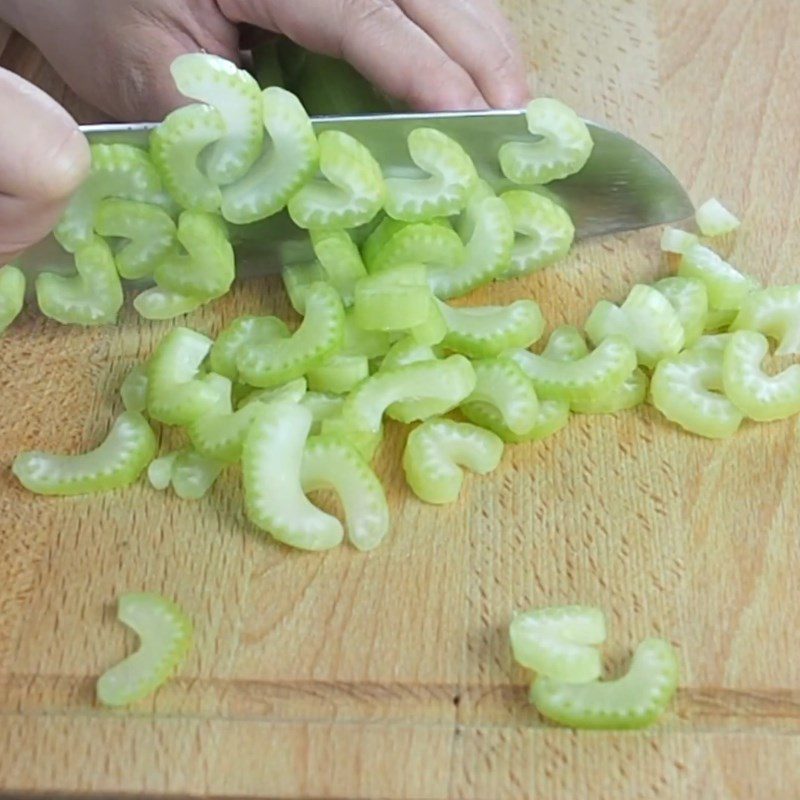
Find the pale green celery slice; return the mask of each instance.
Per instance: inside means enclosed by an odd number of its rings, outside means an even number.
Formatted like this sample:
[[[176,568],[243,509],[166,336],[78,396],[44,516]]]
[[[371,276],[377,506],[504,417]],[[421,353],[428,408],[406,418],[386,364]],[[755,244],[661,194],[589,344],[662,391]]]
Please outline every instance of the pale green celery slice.
[[[340,131],[326,130],[319,135],[319,168],[325,180],[314,179],[305,184],[288,202],[287,208],[293,221],[301,228],[320,229],[353,228],[368,222],[379,212],[384,200],[385,189],[380,167],[367,148],[351,136]]]
[[[147,400],[148,410],[152,417],[167,424],[184,426],[203,415],[230,401],[231,380],[213,373],[203,375],[201,367],[212,345],[212,341],[204,335],[187,328],[177,327],[170,331],[161,341],[148,362]]]
[[[171,485],[173,469],[176,460],[182,451],[173,451],[152,460],[147,469],[147,477],[152,487],[160,491],[164,491]]]
[[[419,343],[412,336],[407,336],[394,343],[383,358],[379,368],[381,372],[424,361],[437,361],[437,356],[432,346]]]
[[[210,350],[210,366],[213,371],[234,381],[239,380],[239,371],[236,363],[239,355],[251,347],[268,346],[276,340],[288,338],[290,334],[288,327],[280,318],[273,316],[254,316],[250,315],[236,318],[220,333]]]
[[[297,401],[311,412],[313,420],[311,429],[311,433],[316,435],[321,432],[323,421],[339,416],[346,396],[329,393],[308,391]]]
[[[115,323],[124,299],[121,283],[115,266],[112,251],[102,238],[93,235],[88,244],[82,246],[74,253],[77,275],[66,277],[52,273],[41,273],[36,280],[36,293],[39,306],[44,315],[66,324],[99,325]]]
[[[610,336],[602,341],[597,348],[584,357],[574,361],[557,361],[519,349],[510,350],[508,354],[532,380],[538,396],[542,399],[566,400],[571,403],[589,401],[606,395],[622,385],[636,367],[636,354],[632,345],[624,337]]]
[[[676,690],[678,681],[678,662],[674,649],[663,639],[650,638],[642,641],[635,651],[628,672],[621,678],[611,681],[595,681],[587,683],[567,683],[543,676],[537,678],[531,687],[530,700],[542,715],[561,724],[577,728],[608,729],[630,729],[644,727],[652,723],[663,713]]]
[[[368,463],[354,446],[342,438],[331,436],[314,436],[307,441],[303,455],[300,476],[302,490],[307,493],[322,489],[333,489],[338,496],[343,506],[348,538],[357,549],[365,551],[375,548],[385,537],[388,532],[390,523],[387,499],[382,485]]]
[[[280,211],[294,194],[316,173],[319,163],[319,148],[309,117],[298,99],[292,94],[278,87],[268,87],[261,95],[263,123],[270,141],[265,142],[262,153],[246,175],[236,182],[223,188],[221,209],[224,217],[232,223],[243,224],[266,218]]]
[[[732,337],[732,333],[718,333],[716,334],[706,334],[700,337],[692,347],[690,352],[697,353],[707,351],[714,353],[722,357]],[[717,390],[721,391],[721,387]]]
[[[440,344],[444,339],[448,331],[448,325],[438,300],[431,294],[428,301],[428,315],[424,321],[410,328],[409,331],[410,336],[417,342],[422,345],[433,346]]]
[[[98,204],[106,198],[113,197],[156,204],[161,198],[162,186],[157,170],[147,153],[139,148],[124,144],[96,144],[91,147],[91,170],[88,178],[72,197],[54,231],[55,238],[70,253],[91,243],[94,231],[95,214]]]
[[[471,402],[460,407],[462,414],[470,421],[497,434],[506,443],[519,443],[529,441],[537,441],[552,435],[566,426],[570,417],[570,405],[567,401],[555,400],[543,400],[539,401],[536,421],[530,429],[522,433],[516,433],[508,427],[499,409],[490,403],[482,402]]]
[[[206,303],[209,299],[201,297],[174,292],[160,287],[153,287],[142,292],[134,298],[133,304],[138,313],[144,318],[150,320],[169,320],[182,315],[190,313]]]
[[[68,496],[112,490],[132,484],[155,456],[157,449],[156,438],[146,419],[138,412],[125,412],[117,418],[103,443],[93,451],[78,455],[59,455],[33,451],[20,454],[13,462],[12,471],[24,486],[31,491],[39,494]]]
[[[478,177],[475,167],[470,157],[456,141],[436,129],[428,128],[418,128],[410,132],[407,141],[411,159],[419,169],[428,174],[427,177],[391,177],[386,179],[385,211],[391,218],[409,222],[425,221],[434,217],[445,217],[454,215],[464,208]]]
[[[232,463],[240,460],[244,439],[251,423],[255,419],[264,403],[262,398],[260,402],[250,402],[234,412],[206,414],[193,420],[188,427],[189,437],[198,454],[218,462]],[[282,398],[280,402],[285,402],[287,398]]]
[[[585,330],[591,342],[596,346],[611,335],[625,338],[635,348],[639,364],[652,368],[660,359],[680,352],[685,342],[684,328],[676,311],[669,299],[652,287],[639,284],[632,288],[623,304],[619,307],[607,301],[599,301],[585,323]]]
[[[314,391],[344,394],[350,391],[369,375],[369,360],[364,356],[354,356],[339,354],[334,354],[327,357],[323,362],[309,370],[306,375],[309,388]]]
[[[366,276],[358,281],[355,287],[354,318],[357,325],[365,330],[378,330],[382,331],[405,330],[426,322],[431,312],[431,291],[428,284],[425,266],[409,264]]]
[[[769,287],[753,293],[747,297],[731,326],[732,330],[748,329],[757,331],[775,340],[778,344],[776,355],[800,354],[800,284],[795,285]]]
[[[339,293],[345,306],[352,306],[356,282],[368,274],[361,258],[358,248],[347,231],[318,231],[312,230],[310,234],[315,255],[325,274],[327,280]]]
[[[367,239],[363,247],[363,258],[369,272],[375,272],[412,263],[454,268],[463,263],[465,256],[465,247],[459,235],[448,225],[438,221],[408,224],[388,218],[383,220]]]
[[[684,331],[684,347],[691,347],[703,333],[708,314],[708,297],[704,282],[697,279],[676,276],[660,279],[652,287],[666,297],[674,309],[680,321]]]
[[[545,184],[578,172],[587,161],[593,148],[593,141],[586,125],[574,111],[555,99],[547,98],[537,98],[529,103],[526,113],[529,131],[539,140],[527,142],[510,142],[500,146],[499,157],[502,172],[512,181],[519,184]]]
[[[678,229],[670,227],[666,227],[663,232],[660,242],[660,249],[664,252],[678,254],[682,255],[691,247],[699,242],[697,235]]]
[[[706,333],[717,333],[727,331],[734,321],[738,313],[736,309],[715,309],[709,308],[707,313],[703,330]]]
[[[709,307],[715,309],[740,309],[747,295],[759,288],[759,282],[754,278],[740,272],[707,247],[696,243],[688,248],[682,255],[678,269],[679,276],[699,279],[705,284],[708,294]]]
[[[161,686],[184,658],[191,644],[192,636],[192,624],[186,615],[174,602],[153,593],[125,593],[118,599],[118,619],[136,633],[140,641],[138,650],[102,674],[97,681],[96,690],[98,700],[104,705],[114,707],[129,705],[149,695]]]
[[[579,684],[597,680],[602,672],[602,660],[598,646],[606,640],[605,616],[600,609],[588,606],[571,605],[535,609],[514,615],[509,630],[510,639],[514,658],[517,663],[544,676],[567,683]]]
[[[357,324],[353,309],[348,309],[345,314],[344,337],[341,351],[343,355],[364,356],[369,359],[383,357],[392,346],[393,337],[389,332],[379,331],[366,331]]]
[[[769,345],[765,335],[752,331],[741,330],[732,334],[723,356],[723,384],[726,395],[740,411],[752,419],[762,421],[781,419],[800,413],[800,365],[795,364],[775,375],[769,375],[762,369],[762,363],[769,351]]]
[[[172,466],[171,477],[172,486],[177,496],[183,499],[200,499],[208,492],[218,477],[225,465],[223,461],[209,457],[192,450],[186,450],[178,454]]]
[[[384,431],[382,426],[376,431],[369,431],[352,427],[352,421],[343,416],[344,401],[338,413],[332,413],[312,425],[312,429],[324,436],[331,436],[343,439],[352,445],[366,461],[371,462],[383,440]]]
[[[227,184],[241,178],[255,161],[261,149],[263,137],[261,91],[255,79],[247,72],[238,68],[229,60],[207,53],[186,53],[173,60],[170,70],[178,90],[185,96],[201,102],[218,110],[224,124],[224,135],[203,153],[203,167],[210,180],[217,184]]]
[[[153,204],[115,198],[102,200],[97,206],[94,221],[95,231],[103,237],[123,239],[125,243],[115,254],[115,263],[120,276],[129,280],[138,280],[152,275],[155,267],[176,245],[176,226],[169,214],[162,208]]]
[[[133,366],[124,379],[120,389],[121,398],[126,411],[131,411],[143,413],[147,410],[147,387],[148,383],[147,370],[148,368],[146,363],[140,363]]]
[[[743,415],[723,393],[723,350],[718,347],[701,345],[659,362],[652,376],[650,391],[653,404],[665,417],[691,432],[710,438],[722,438],[730,436],[739,428]]]
[[[572,411],[583,414],[611,414],[638,406],[646,401],[648,386],[648,377],[642,369],[637,368],[619,387],[606,394],[584,401],[574,401],[570,405]]]
[[[403,466],[408,484],[417,497],[428,503],[441,504],[453,502],[458,498],[463,482],[463,467],[482,475],[487,474],[498,466],[503,452],[503,441],[494,433],[469,423],[463,423],[441,418],[431,418],[409,433],[403,456]]]
[[[262,403],[273,402],[301,402],[307,393],[307,382],[305,378],[298,378],[279,386],[267,389],[259,389],[251,390],[240,401],[237,408],[243,408],[250,404],[258,402]]]
[[[711,198],[702,204],[696,211],[695,220],[703,236],[710,237],[720,236],[733,231],[741,225],[740,220],[727,209],[715,198]]]
[[[218,185],[201,170],[199,160],[201,153],[210,145],[222,139],[226,132],[226,126],[221,114],[215,109],[206,105],[195,104],[172,111],[158,127],[153,130],[150,139],[150,154],[170,194],[183,208],[211,212],[218,211],[221,201],[221,191]]]
[[[17,266],[8,265],[0,268],[0,336],[20,313],[23,306],[26,282],[24,274]]]
[[[542,357],[555,361],[575,361],[584,357],[589,354],[589,348],[582,334],[576,327],[568,325],[562,325],[553,330],[542,353]]]
[[[284,267],[282,274],[283,283],[293,309],[299,314],[304,315],[306,306],[306,296],[310,287],[316,283],[327,281],[327,275],[319,262],[315,261],[303,264],[295,264]]]
[[[503,193],[500,197],[511,212],[512,225],[516,235],[510,258],[509,266],[498,276],[502,279],[508,279],[529,274],[551,264],[567,255],[574,239],[574,226],[567,212],[560,206],[548,198],[535,192],[522,190],[514,190]]]
[[[304,452],[312,423],[312,412],[298,404],[284,403],[270,403],[262,407],[257,417],[252,421],[245,439],[242,455],[242,464],[246,514],[255,525],[287,545],[308,550],[323,550],[337,546],[343,539],[343,527],[337,519],[314,506],[304,494],[301,483],[301,472]]]

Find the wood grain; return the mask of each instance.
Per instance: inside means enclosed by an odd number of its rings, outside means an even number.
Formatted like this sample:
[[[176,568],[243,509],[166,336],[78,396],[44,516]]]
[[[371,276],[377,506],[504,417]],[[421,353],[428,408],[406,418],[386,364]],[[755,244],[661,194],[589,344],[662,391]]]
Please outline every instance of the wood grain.
[[[800,605],[797,601],[800,452],[795,421],[747,426],[729,443],[706,442],[676,431],[651,410],[578,420],[543,444],[512,447],[491,479],[469,481],[462,503],[441,510],[423,506],[406,492],[398,464],[402,438],[394,428],[379,466],[389,488],[395,523],[390,541],[368,556],[346,547],[320,556],[291,552],[256,536],[243,519],[238,475],[230,473],[204,502],[190,504],[141,486],[107,496],[63,501],[31,497],[13,481],[8,466],[16,452],[33,447],[58,450],[85,448],[100,439],[120,405],[115,393],[128,367],[148,354],[167,326],[143,324],[126,312],[118,329],[94,331],[63,329],[29,311],[0,343],[0,785],[7,792],[239,797],[636,799],[696,797],[707,799],[800,798]],[[539,92],[560,96],[584,114],[630,133],[664,157],[699,201],[717,194],[746,219],[740,234],[724,245],[734,261],[768,281],[796,281],[800,257],[800,92],[800,6],[793,0],[566,0],[508,0],[505,5],[524,43]],[[649,633],[668,636],[681,653],[682,685],[676,704],[657,729],[634,734],[578,733],[549,727],[525,703],[525,674],[511,663],[505,632],[512,609],[561,602],[593,602],[607,609],[610,624],[609,669],[621,669],[636,641]],[[93,704],[94,678],[134,643],[114,618],[113,599],[124,589],[150,589],[172,595],[197,621],[197,642],[179,678],[128,714],[107,712]],[[484,291],[483,300],[535,295],[551,323],[580,323],[598,297],[621,298],[632,283],[663,273],[654,230],[582,244],[564,265],[527,280]],[[212,334],[240,312],[289,313],[275,282],[251,280],[189,323]],[[36,80],[85,120],[100,117],[74,100],[37,54],[15,36],[0,60]]]

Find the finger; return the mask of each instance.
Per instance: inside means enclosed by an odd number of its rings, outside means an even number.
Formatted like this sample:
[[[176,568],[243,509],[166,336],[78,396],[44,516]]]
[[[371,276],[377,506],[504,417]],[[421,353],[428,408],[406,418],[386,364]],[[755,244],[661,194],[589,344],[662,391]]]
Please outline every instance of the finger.
[[[11,262],[25,250],[45,238],[56,225],[68,199],[48,202],[24,198],[0,195],[0,267]]]

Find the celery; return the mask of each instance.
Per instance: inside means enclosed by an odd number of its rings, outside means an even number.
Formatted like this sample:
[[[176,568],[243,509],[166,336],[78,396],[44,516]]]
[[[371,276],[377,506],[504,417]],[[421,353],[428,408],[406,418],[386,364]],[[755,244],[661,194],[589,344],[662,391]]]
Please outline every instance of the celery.
[[[311,231],[311,239],[316,257],[325,274],[326,278],[338,292],[346,306],[352,306],[356,282],[367,274],[357,246],[346,231]]]
[[[242,353],[251,348],[267,347],[277,340],[285,339],[290,336],[289,329],[280,318],[272,316],[243,316],[235,319],[220,333],[210,350],[210,366],[213,371],[234,381],[239,379],[238,359]]]
[[[310,287],[319,282],[327,282],[327,275],[321,264],[317,261],[307,263],[287,265],[282,271],[282,277],[283,283],[293,309],[299,314],[304,315],[306,306],[306,296]]]
[[[689,348],[703,333],[708,317],[708,297],[704,282],[697,279],[681,277],[668,277],[658,281],[653,285],[654,289],[664,295],[674,309],[684,331],[684,345]]]
[[[170,320],[182,315],[192,312],[207,302],[207,298],[184,294],[159,287],[154,287],[138,294],[133,302],[134,307],[143,318],[150,320]]]
[[[23,307],[26,281],[24,273],[16,266],[8,265],[0,268],[0,336],[20,313]]]
[[[410,264],[439,265],[446,268],[455,268],[463,263],[465,256],[465,247],[459,235],[450,227],[440,221],[407,224],[388,218],[380,223],[367,239],[363,247],[362,255],[368,270],[374,272]]]
[[[715,237],[731,232],[740,226],[740,220],[723,206],[716,198],[711,198],[698,208],[695,215],[695,219],[702,234],[707,237]]]
[[[147,389],[148,381],[146,364],[137,364],[129,371],[122,384],[120,390],[121,397],[126,411],[131,411],[143,413],[147,410]]]
[[[354,356],[339,354],[335,354],[327,357],[325,361],[308,370],[307,377],[309,388],[314,391],[344,394],[350,391],[369,375],[369,360],[364,356]]]
[[[224,462],[199,453],[193,450],[185,450],[177,455],[173,463],[171,473],[171,482],[176,495],[182,499],[200,499],[207,493],[221,472],[224,466]]]
[[[800,354],[800,284],[796,285],[770,287],[752,293],[744,301],[731,327],[733,330],[748,329],[757,331],[775,340],[778,344],[776,355]]]
[[[405,330],[426,322],[431,313],[431,292],[424,267],[420,265],[408,265],[389,269],[365,277],[356,282],[354,298],[354,318],[357,325],[363,329],[384,331]]]
[[[576,361],[588,355],[589,349],[583,336],[579,330],[573,326],[567,325],[562,325],[553,330],[542,353],[542,357],[555,361]]]
[[[698,238],[695,234],[678,229],[667,227],[663,231],[660,243],[660,249],[664,252],[683,255],[686,251],[694,245],[699,243]]]
[[[706,285],[710,309],[740,309],[747,295],[759,288],[758,282],[752,277],[740,272],[707,247],[696,244],[687,249],[682,255],[677,274],[682,277],[698,278]]]
[[[570,416],[570,403],[560,400],[543,400],[539,402],[535,421],[532,427],[521,433],[511,430],[498,407],[487,402],[480,401],[470,402],[461,406],[461,410],[465,417],[472,422],[497,434],[506,443],[518,443],[528,441],[537,441],[552,435],[566,426]]]

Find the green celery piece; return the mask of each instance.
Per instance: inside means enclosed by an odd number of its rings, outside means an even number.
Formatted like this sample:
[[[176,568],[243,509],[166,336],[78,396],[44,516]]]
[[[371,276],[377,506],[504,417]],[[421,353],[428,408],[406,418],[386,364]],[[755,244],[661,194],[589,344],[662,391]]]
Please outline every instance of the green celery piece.
[[[218,111],[224,124],[224,134],[202,154],[203,169],[210,180],[217,184],[231,183],[244,175],[259,155],[263,139],[261,93],[257,82],[249,73],[236,67],[231,61],[209,53],[186,53],[173,60],[170,70],[178,90],[185,96],[202,102]]]
[[[239,401],[238,408],[243,408],[250,404],[258,402],[262,403],[275,402],[293,402],[297,403],[301,402],[307,393],[307,382],[305,378],[297,378],[279,386],[266,389],[252,389]]]
[[[652,287],[664,295],[673,307],[684,330],[684,342],[686,347],[691,347],[703,333],[708,313],[708,295],[704,283],[698,279],[674,276],[662,279],[656,282]]]
[[[430,265],[438,265],[448,268],[454,268],[463,263],[465,256],[465,247],[460,237],[452,228],[440,221],[410,224],[387,218],[381,222],[365,241],[363,248],[363,258],[369,272],[378,272],[411,263]]]
[[[356,284],[354,298],[354,319],[356,324],[364,330],[395,331],[409,329],[426,322],[431,313],[431,293],[424,266],[410,264],[384,271],[361,278]]]
[[[688,248],[682,256],[678,268],[678,276],[699,279],[705,284],[708,296],[709,309],[740,309],[748,294],[760,288],[758,281],[754,278],[741,272],[725,261],[711,249],[699,244],[695,244]]]
[[[98,700],[104,705],[114,707],[129,705],[151,694],[163,684],[184,658],[192,642],[192,624],[183,611],[173,602],[156,594],[148,593],[125,593],[118,599],[118,619],[136,633],[140,641],[138,650],[102,674],[97,681],[96,691]]]
[[[331,393],[310,391],[305,393],[298,402],[312,413],[312,422],[311,433],[316,435],[321,432],[323,421],[339,416],[346,396]]]
[[[178,453],[172,465],[171,476],[171,482],[176,495],[182,499],[200,499],[207,493],[218,477],[225,465],[223,461],[211,458],[192,450],[186,450]]]
[[[306,306],[306,296],[310,287],[319,282],[327,282],[327,275],[319,262],[314,261],[308,263],[287,265],[282,271],[282,277],[283,283],[293,309],[299,314],[304,315]]]
[[[12,467],[13,472],[23,485],[32,492],[39,494],[67,496],[107,491],[130,485],[136,480],[157,452],[156,438],[146,419],[139,413],[126,411],[117,418],[104,442],[95,450],[79,455],[57,455],[34,451],[21,454],[15,458]]]
[[[352,228],[369,222],[379,211],[384,201],[385,189],[380,167],[366,147],[348,134],[339,131],[327,130],[319,134],[319,168],[325,180],[315,179],[305,184],[288,202],[289,215],[298,227],[310,229],[327,229]]]
[[[0,268],[0,336],[20,313],[23,307],[26,282],[24,274],[17,266],[8,265]]]
[[[698,207],[695,213],[695,220],[702,236],[714,238],[731,232],[740,226],[740,220],[727,209],[715,198],[711,198]]]
[[[141,413],[145,413],[147,409],[147,388],[148,384],[147,369],[147,363],[140,363],[133,366],[124,379],[120,389],[121,398],[126,411],[132,411]]]
[[[364,356],[354,356],[339,354],[335,354],[327,357],[325,361],[308,371],[306,376],[309,388],[314,391],[338,394],[346,394],[361,382],[369,376],[369,360]]]
[[[389,332],[381,331],[366,331],[357,324],[353,309],[348,309],[345,314],[344,336],[342,348],[342,355],[359,356],[364,356],[370,359],[385,356],[392,346],[393,337]]]
[[[608,393],[589,400],[579,401],[573,401],[570,405],[572,411],[583,414],[611,414],[638,406],[646,401],[648,386],[648,377],[642,369],[637,368],[631,374],[620,386]]]
[[[219,334],[210,351],[210,366],[213,371],[234,381],[239,379],[237,361],[241,353],[252,347],[268,346],[277,340],[289,338],[290,334],[288,327],[280,318],[273,316],[255,316],[249,315],[236,318]]]
[[[429,345],[421,344],[409,335],[399,340],[393,344],[381,361],[379,371],[385,371],[424,361],[437,361],[437,356],[433,348]]]
[[[371,462],[383,440],[384,432],[382,425],[377,431],[372,431],[354,428],[351,420],[345,417],[343,413],[345,406],[344,399],[339,411],[326,414],[325,418],[314,422],[312,426],[319,434],[327,437],[331,436],[343,439],[351,444],[367,462]]]
[[[337,519],[314,506],[306,497],[301,484],[301,473],[304,453],[312,422],[312,412],[298,404],[286,403],[270,403],[262,407],[250,426],[244,441],[242,461],[246,514],[255,525],[287,545],[308,550],[324,550],[337,546],[343,539],[343,527]]]
[[[236,182],[223,188],[221,207],[223,216],[232,223],[245,224],[269,217],[283,209],[291,197],[303,187],[315,174],[319,165],[319,148],[308,114],[294,95],[278,87],[269,87],[261,95],[261,112],[269,140],[264,146],[262,153],[247,173]]]
[[[589,349],[583,336],[579,330],[573,326],[567,325],[562,325],[553,330],[542,353],[543,357],[555,361],[576,361],[588,355]]]
[[[39,306],[44,315],[65,324],[98,325],[114,323],[124,300],[122,288],[116,269],[112,252],[103,239],[93,235],[88,244],[81,246],[75,253],[76,275],[67,277],[51,273],[41,273],[36,280],[36,293]]]
[[[754,292],[747,296],[731,326],[732,330],[748,329],[757,331],[775,340],[778,344],[776,355],[800,354],[800,284],[770,287]]]
[[[593,141],[586,125],[574,111],[555,99],[547,98],[537,98],[529,103],[526,111],[528,127],[531,134],[540,138],[536,141],[524,142],[509,142],[501,146],[499,153],[501,169],[508,179],[519,184],[544,184],[563,178],[580,171],[588,159],[593,149]]]
[[[388,532],[390,523],[387,499],[382,485],[367,461],[352,444],[342,438],[334,436],[315,436],[308,439],[303,455],[300,477],[302,489],[306,493],[322,489],[332,489],[338,496],[343,506],[348,538],[357,549],[364,551],[374,549],[385,537]]]
[[[177,457],[184,451],[174,451],[154,459],[149,465],[147,469],[147,477],[152,487],[160,491],[166,490],[171,485],[173,469]]]
[[[715,309],[709,308],[706,317],[703,332],[707,334],[714,333],[727,332],[737,316],[737,309]]]
[[[365,277],[367,273],[357,246],[346,231],[315,231],[311,230],[310,234],[314,251],[328,281],[339,293],[345,306],[352,306],[356,282],[361,278]]]
[[[660,243],[660,249],[664,252],[682,255],[692,246],[699,242],[698,236],[692,233],[670,227],[666,227],[663,232]]]
[[[260,412],[260,408],[264,405],[263,401],[255,401],[246,404],[235,412],[222,410],[217,413],[206,414],[193,420],[187,428],[191,442],[199,455],[217,462],[232,463],[240,461],[243,443],[250,425]]]
[[[134,298],[133,306],[144,319],[153,320],[169,320],[191,312],[208,302],[208,298],[184,294],[159,287],[153,287],[142,292]]]
[[[471,424],[440,418],[431,418],[415,429],[409,434],[403,456],[403,466],[408,484],[414,493],[423,501],[434,504],[454,503],[460,493],[464,476],[462,466],[484,476],[498,467],[503,451],[503,441],[492,432]]]
[[[561,724],[577,728],[610,729],[626,729],[641,728],[651,724],[664,712],[677,687],[678,677],[678,662],[674,649],[663,639],[650,638],[642,641],[636,649],[628,671],[623,677],[613,681],[581,683],[568,683],[544,676],[537,677],[531,688],[530,700],[542,715]]]
[[[523,613],[515,614],[510,625],[509,632],[514,659],[521,665],[542,675],[564,683],[579,684],[595,681],[602,674],[602,659],[598,648],[606,639],[605,617],[600,609],[587,606],[572,605],[532,609]]]
[[[447,334],[448,328],[447,322],[438,300],[431,294],[427,302],[428,310],[428,315],[423,321],[409,328],[409,333],[414,340],[423,345],[433,346],[441,343]]]
[[[732,337],[732,333],[728,333],[706,334],[700,337],[690,350],[693,353],[700,353],[705,352],[722,357]],[[722,386],[720,383],[718,389],[715,384],[716,391],[722,391]]]
[[[759,421],[768,421],[786,418],[800,412],[800,365],[795,364],[775,375],[766,374],[761,365],[769,350],[768,341],[764,335],[754,331],[741,330],[732,334],[723,355],[723,385],[725,393],[732,403],[749,418]]]
[[[570,403],[560,400],[543,400],[539,402],[536,421],[530,429],[522,433],[516,433],[509,428],[500,411],[495,405],[486,402],[478,401],[463,404],[460,408],[463,415],[470,421],[497,434],[506,443],[519,443],[529,441],[537,441],[552,435],[566,426],[570,416]]]

